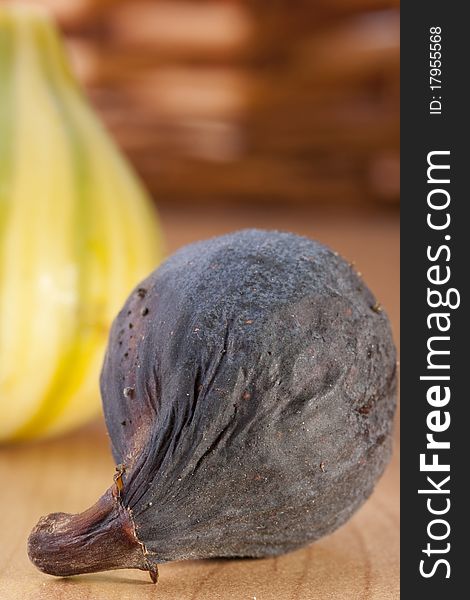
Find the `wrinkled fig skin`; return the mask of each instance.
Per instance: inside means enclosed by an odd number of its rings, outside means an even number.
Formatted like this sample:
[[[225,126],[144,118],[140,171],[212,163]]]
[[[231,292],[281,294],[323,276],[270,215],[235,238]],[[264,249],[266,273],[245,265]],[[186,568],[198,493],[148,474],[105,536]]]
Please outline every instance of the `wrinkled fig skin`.
[[[217,557],[264,557],[290,551],[330,533],[347,520],[368,497],[390,458],[392,421],[395,407],[396,361],[388,320],[361,279],[345,261],[327,248],[308,239],[285,233],[248,230],[187,246],[176,253],[134,290],[113,324],[101,379],[104,410],[115,462],[122,465],[112,490],[114,512],[125,510],[134,524],[139,556],[135,544],[121,551],[118,565],[156,571],[156,564],[179,559]],[[64,563],[75,561],[67,536],[61,540]],[[46,560],[35,555],[35,543],[29,553],[38,566],[49,573]],[[100,526],[94,523],[92,537],[100,536]],[[33,536],[42,538],[40,521]],[[78,571],[99,570],[80,564]],[[110,545],[118,534],[108,533]],[[44,543],[40,553],[48,553]],[[109,561],[100,568],[110,568]]]

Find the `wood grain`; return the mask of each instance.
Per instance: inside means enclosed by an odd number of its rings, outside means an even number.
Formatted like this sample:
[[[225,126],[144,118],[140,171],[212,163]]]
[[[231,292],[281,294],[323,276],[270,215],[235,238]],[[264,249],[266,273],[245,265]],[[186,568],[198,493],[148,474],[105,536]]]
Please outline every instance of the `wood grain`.
[[[273,559],[188,561],[161,566],[159,586],[152,586],[147,574],[136,571],[108,572],[65,579],[57,579],[40,573],[29,563],[26,552],[26,540],[30,530],[40,516],[53,511],[78,512],[89,506],[111,484],[114,468],[103,424],[99,422],[66,437],[36,444],[0,448],[0,527],[2,543],[0,547],[0,599],[5,600],[76,600],[143,599],[148,598],[188,600],[331,600],[394,600],[399,598],[399,563],[398,446],[396,442],[393,460],[372,496],[352,520],[332,535],[304,549]],[[166,211],[162,214],[170,250],[192,240],[250,225],[288,229],[316,237],[333,246],[355,263],[390,315],[396,332],[398,321],[398,225],[396,214],[350,214],[272,211],[232,211],[221,208],[210,213]]]

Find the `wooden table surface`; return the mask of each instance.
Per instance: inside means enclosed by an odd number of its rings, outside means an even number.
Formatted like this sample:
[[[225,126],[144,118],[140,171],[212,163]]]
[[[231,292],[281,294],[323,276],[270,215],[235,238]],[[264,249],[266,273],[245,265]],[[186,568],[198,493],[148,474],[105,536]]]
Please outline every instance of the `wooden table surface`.
[[[157,598],[161,600],[331,600],[399,599],[399,516],[398,441],[392,462],[372,496],[356,515],[338,531],[310,546],[278,558],[257,560],[215,560],[191,561],[161,565],[159,585],[152,585],[147,574],[137,571],[115,571],[62,579],[41,574],[29,562],[26,552],[26,541],[29,532],[40,516],[53,511],[79,512],[91,505],[111,483],[114,469],[105,431],[101,421],[60,439],[27,445],[0,448],[0,600],[88,599],[107,600]],[[398,218],[394,213],[376,214],[346,212],[342,210],[317,212],[274,210],[240,211],[219,208],[207,210],[203,213],[177,209],[161,211],[170,252],[187,242],[244,227],[252,226],[290,230],[311,236],[327,243],[354,262],[390,316],[398,344]]]

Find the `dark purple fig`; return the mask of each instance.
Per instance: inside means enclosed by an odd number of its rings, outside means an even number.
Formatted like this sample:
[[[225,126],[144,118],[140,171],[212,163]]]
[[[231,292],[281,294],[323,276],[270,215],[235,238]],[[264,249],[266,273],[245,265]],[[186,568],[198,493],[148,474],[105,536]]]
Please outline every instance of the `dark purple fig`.
[[[157,563],[190,558],[271,556],[290,551],[330,533],[347,520],[369,495],[390,457],[396,381],[395,351],[387,317],[361,279],[343,259],[322,245],[293,234],[248,230],[187,246],[176,253],[134,290],[113,324],[101,378],[103,406],[117,468],[113,485],[93,508],[79,515],[54,514],[40,520],[29,539],[29,556],[41,570],[58,576],[116,568],[144,568],[156,581]]]

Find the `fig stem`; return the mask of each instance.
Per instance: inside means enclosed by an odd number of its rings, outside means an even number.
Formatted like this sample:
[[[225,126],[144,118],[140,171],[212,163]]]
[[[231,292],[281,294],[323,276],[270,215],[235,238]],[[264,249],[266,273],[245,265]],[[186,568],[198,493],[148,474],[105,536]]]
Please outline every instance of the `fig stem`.
[[[158,569],[156,565],[149,562],[145,546],[138,540],[130,511],[121,505],[120,495],[116,493],[116,485],[113,485],[92,507],[82,513],[74,515],[63,513],[55,513],[41,518],[30,535],[28,542],[28,554],[33,563],[43,572],[57,576],[67,576],[123,568],[135,568],[149,572],[152,581],[156,583],[158,579]]]
[[[157,564],[150,565],[152,564],[148,563],[148,571],[151,579],[154,584],[157,584],[159,577],[159,573],[158,569]]]

